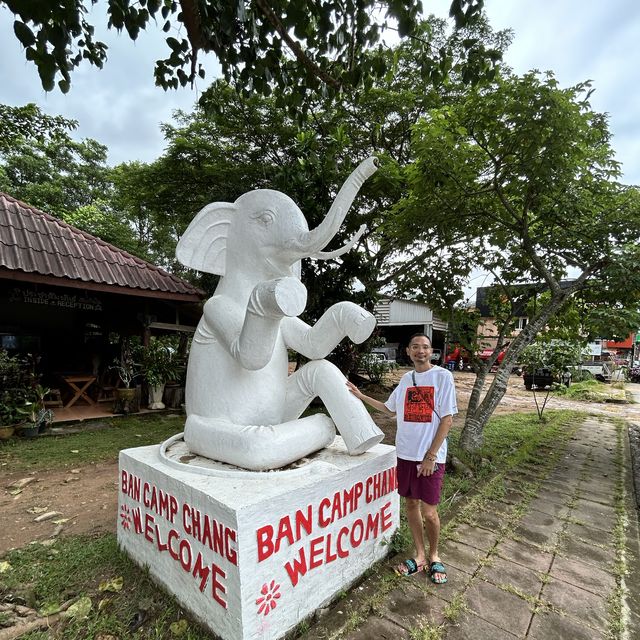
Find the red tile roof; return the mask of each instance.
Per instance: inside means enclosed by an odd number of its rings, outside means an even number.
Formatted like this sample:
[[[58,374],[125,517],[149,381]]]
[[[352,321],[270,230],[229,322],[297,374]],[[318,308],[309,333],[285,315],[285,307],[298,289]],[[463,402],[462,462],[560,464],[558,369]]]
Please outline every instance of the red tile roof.
[[[204,298],[204,293],[186,281],[37,209],[26,204],[0,191],[0,272],[0,276],[5,276],[4,268],[16,275],[28,274],[65,279],[56,283],[60,286],[81,286],[86,283],[87,288],[97,288],[136,295],[154,295],[160,298],[182,299],[195,301]],[[18,279],[30,279],[27,275]]]

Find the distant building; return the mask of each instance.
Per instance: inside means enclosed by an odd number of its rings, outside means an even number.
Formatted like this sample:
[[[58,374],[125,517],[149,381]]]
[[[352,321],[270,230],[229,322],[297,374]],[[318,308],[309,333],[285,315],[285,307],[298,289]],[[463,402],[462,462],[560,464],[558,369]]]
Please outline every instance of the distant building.
[[[383,296],[374,308],[374,314],[376,318],[379,332],[385,338],[388,354],[392,359],[403,360],[405,355],[404,350],[411,335],[422,331],[431,338],[434,349],[440,353],[444,352],[447,323],[436,316],[428,305],[411,300],[403,299],[387,296]]]
[[[476,291],[476,302],[475,306],[480,314],[480,323],[478,327],[479,345],[480,349],[491,350],[495,348],[497,341],[499,332],[496,318],[490,308],[489,299],[490,294],[496,291],[497,287],[492,286],[488,287],[479,287]],[[536,285],[521,285],[522,293],[516,302],[514,310],[515,326],[514,330],[507,338],[512,338],[518,335],[528,323],[528,318],[526,308],[529,296],[533,296],[535,293]]]

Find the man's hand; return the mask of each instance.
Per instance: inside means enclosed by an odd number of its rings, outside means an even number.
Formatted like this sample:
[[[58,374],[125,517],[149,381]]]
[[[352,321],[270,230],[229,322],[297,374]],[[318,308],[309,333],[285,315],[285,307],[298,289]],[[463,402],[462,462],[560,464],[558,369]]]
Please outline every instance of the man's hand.
[[[437,464],[435,460],[428,460],[424,459],[423,462],[417,465],[417,473],[418,477],[423,476],[430,476],[436,471]]]
[[[363,402],[364,400],[364,396],[357,386],[351,382],[347,380],[346,384],[350,392]]]

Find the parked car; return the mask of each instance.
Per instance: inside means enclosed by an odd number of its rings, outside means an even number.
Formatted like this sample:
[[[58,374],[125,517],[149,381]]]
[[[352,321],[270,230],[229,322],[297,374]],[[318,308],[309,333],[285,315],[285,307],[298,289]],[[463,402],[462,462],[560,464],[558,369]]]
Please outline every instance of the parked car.
[[[524,370],[523,377],[525,388],[528,390],[549,388],[557,381],[550,368],[538,368],[530,371]]]
[[[437,348],[432,349],[431,362],[435,364],[439,364],[441,363],[442,355],[441,349]]]
[[[370,355],[380,360],[391,362],[395,362],[395,360],[392,356],[389,350],[383,347],[384,348],[375,348],[371,350]]]

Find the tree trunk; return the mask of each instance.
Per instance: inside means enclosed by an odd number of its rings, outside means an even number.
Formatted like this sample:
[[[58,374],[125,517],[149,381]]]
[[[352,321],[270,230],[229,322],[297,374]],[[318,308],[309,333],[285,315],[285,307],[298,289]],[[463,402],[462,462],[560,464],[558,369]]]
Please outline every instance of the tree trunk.
[[[564,290],[552,298],[549,302],[510,344],[489,388],[482,401],[478,402],[480,394],[485,383],[486,370],[478,374],[470,399],[465,421],[460,440],[460,446],[465,452],[474,453],[482,446],[484,429],[489,419],[505,394],[511,372],[522,352],[535,338],[538,333],[543,330],[549,320],[573,292],[569,290]]]
[[[476,375],[476,377],[468,403],[467,414],[475,412],[480,402],[480,397],[485,384],[487,373],[486,369],[483,367]]]

